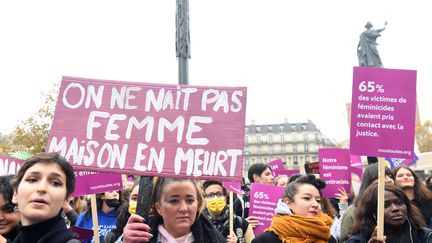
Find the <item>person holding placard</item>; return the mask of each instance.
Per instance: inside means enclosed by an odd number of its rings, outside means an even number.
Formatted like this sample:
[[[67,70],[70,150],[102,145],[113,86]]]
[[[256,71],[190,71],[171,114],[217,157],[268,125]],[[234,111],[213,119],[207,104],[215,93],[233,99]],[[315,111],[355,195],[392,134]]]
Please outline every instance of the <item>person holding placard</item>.
[[[206,202],[206,208],[203,213],[210,219],[215,227],[220,231],[225,238],[230,234],[229,229],[229,208],[227,205],[227,197],[228,197],[226,188],[224,188],[221,182],[208,180],[203,183],[204,195]],[[251,227],[248,222],[244,219],[236,215],[233,215],[233,229],[237,239],[235,242],[244,243],[242,242],[250,243],[255,236],[253,231]]]
[[[353,235],[345,243],[361,243],[366,242],[370,243],[381,242],[394,243],[392,242],[403,243],[432,243],[432,229],[425,228],[425,223],[419,210],[411,204],[411,202],[403,191],[397,186],[390,184],[385,184],[384,205],[384,240],[378,240],[376,237],[376,222],[378,195],[378,183],[376,181],[366,189],[366,190],[359,201],[353,226]]]
[[[427,188],[420,180],[417,174],[412,169],[405,165],[401,165],[394,168],[393,172],[395,176],[395,184],[400,186],[412,203],[414,205],[420,209],[425,219],[426,225],[431,228],[432,226],[432,193]]]
[[[270,226],[265,232],[258,236],[252,241],[253,243],[270,242],[274,243],[283,242],[316,242],[320,243],[329,242],[338,242],[330,235],[330,228],[332,224],[332,218],[321,211],[321,191],[325,186],[325,182],[311,174],[300,177],[286,187],[283,198],[284,204],[279,204]]]
[[[274,179],[271,168],[269,165],[262,163],[257,163],[250,166],[248,172],[248,178],[251,184],[252,183],[269,184],[274,185]],[[234,201],[233,206],[234,213],[239,216],[247,220],[253,229],[255,227],[259,224],[259,220],[256,217],[252,216],[249,217],[250,198],[249,194],[245,194]]]
[[[97,213],[99,233],[99,238],[102,243],[104,236],[109,233],[109,232],[116,227],[117,210],[120,205],[122,201],[120,191],[111,191],[107,192],[101,193],[96,194]],[[77,220],[75,225],[82,228],[91,229],[93,228],[93,223],[91,205],[88,205],[88,210],[80,215]],[[90,239],[86,241],[89,243],[93,241]]]
[[[19,212],[15,209],[16,205],[12,201],[14,190],[10,182],[14,175],[7,175],[3,176],[0,176],[0,243],[9,242],[14,240],[18,233],[18,228],[17,228],[20,218]]]
[[[340,241],[343,242],[349,238],[351,234],[352,227],[359,201],[365,191],[373,182],[378,180],[378,162],[367,166],[363,173],[363,174],[358,195],[354,198],[354,203],[349,206],[342,217],[341,223],[340,236]],[[394,184],[393,174],[391,170],[387,167],[385,167],[385,173],[386,177],[385,180],[386,184]]]
[[[12,202],[17,204],[20,215],[20,220],[19,233],[13,242],[16,243],[29,243],[33,242],[42,243],[51,243],[80,242],[77,240],[72,240],[72,231],[66,227],[66,224],[61,215],[63,205],[74,190],[75,184],[75,177],[73,168],[66,159],[55,153],[40,153],[28,159],[20,169],[17,174],[12,184],[15,190]]]
[[[144,218],[136,214],[131,215],[123,231],[123,243],[130,243],[147,242],[158,243],[178,242],[191,243],[224,243],[228,240],[214,227],[209,219],[200,212],[204,206],[204,199],[195,181],[190,179],[170,178],[157,178],[154,184],[150,202],[149,222],[145,222]]]

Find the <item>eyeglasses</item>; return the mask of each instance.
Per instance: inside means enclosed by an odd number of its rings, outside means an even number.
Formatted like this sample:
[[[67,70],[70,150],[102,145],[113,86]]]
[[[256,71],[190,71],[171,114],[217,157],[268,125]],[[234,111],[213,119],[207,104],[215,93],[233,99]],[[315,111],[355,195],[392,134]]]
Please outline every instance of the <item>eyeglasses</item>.
[[[15,211],[15,209],[16,205],[12,203],[8,203],[0,207],[0,211],[3,213],[11,213]]]
[[[219,192],[215,193],[213,193],[205,194],[205,198],[210,199],[215,197],[219,198],[223,198],[225,195],[223,193]]]

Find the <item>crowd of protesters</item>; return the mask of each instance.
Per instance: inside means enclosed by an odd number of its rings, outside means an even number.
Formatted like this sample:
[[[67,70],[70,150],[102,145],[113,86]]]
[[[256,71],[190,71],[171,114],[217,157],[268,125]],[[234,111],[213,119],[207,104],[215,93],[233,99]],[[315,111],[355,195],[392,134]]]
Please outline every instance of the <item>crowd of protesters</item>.
[[[432,243],[432,190],[432,176],[427,176],[423,182],[417,173],[407,166],[401,165],[392,170],[385,168],[386,181],[384,200],[384,239],[378,239],[377,234],[378,168],[377,164],[368,165],[364,170],[359,191],[348,192],[341,188],[334,198],[324,198],[321,191],[326,186],[324,181],[311,174],[274,177],[271,168],[266,164],[259,163],[251,166],[248,171],[248,182],[284,187],[284,192],[277,204],[271,224],[262,234],[254,235],[254,228],[261,224],[258,218],[249,214],[250,200],[249,184],[242,185],[243,193],[237,195],[233,205],[229,205],[229,194],[222,182],[213,180],[199,181],[188,179],[155,177],[151,196],[148,221],[136,213],[139,185],[138,181],[134,181],[133,185],[121,191],[104,192],[96,195],[96,203],[100,242],[111,243],[123,242],[127,243],[144,242],[163,243],[168,242],[201,242],[208,243],[228,242],[232,243],[241,242],[346,242],[350,243],[375,242],[421,242]],[[55,153],[42,153],[29,158],[15,175],[0,176],[0,242],[44,242],[67,243],[81,242],[73,238],[73,226],[93,230],[91,203],[86,196],[70,197],[74,190],[75,182],[74,170],[67,160]],[[230,232],[230,220],[234,228]],[[85,242],[94,242],[93,238]],[[230,215],[230,207],[234,213]]]

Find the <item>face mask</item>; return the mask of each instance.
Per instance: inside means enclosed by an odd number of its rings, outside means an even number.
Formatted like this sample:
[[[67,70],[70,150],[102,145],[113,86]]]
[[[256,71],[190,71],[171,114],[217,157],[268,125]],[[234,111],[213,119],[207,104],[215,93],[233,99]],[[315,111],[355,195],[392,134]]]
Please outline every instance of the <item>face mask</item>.
[[[226,202],[224,198],[213,198],[211,199],[207,199],[207,206],[206,206],[209,211],[213,214],[219,215],[223,210],[226,206]]]
[[[129,206],[128,210],[130,214],[135,214],[136,212],[137,202],[135,201],[131,201],[129,202]]]
[[[120,205],[120,201],[116,199],[106,199],[104,200],[105,202],[108,206],[108,207],[112,208],[116,208]]]

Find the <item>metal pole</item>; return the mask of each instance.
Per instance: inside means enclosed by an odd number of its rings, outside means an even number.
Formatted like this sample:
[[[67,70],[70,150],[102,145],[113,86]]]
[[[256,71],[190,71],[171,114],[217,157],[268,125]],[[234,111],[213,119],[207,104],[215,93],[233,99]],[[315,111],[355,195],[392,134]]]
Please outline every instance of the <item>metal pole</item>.
[[[178,58],[179,66],[178,64],[179,70],[179,84],[183,84],[185,85],[189,84],[188,65],[188,59],[191,58],[190,49],[190,39],[189,16],[189,0],[177,0],[176,3],[176,57]]]

